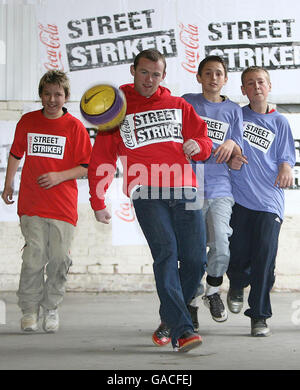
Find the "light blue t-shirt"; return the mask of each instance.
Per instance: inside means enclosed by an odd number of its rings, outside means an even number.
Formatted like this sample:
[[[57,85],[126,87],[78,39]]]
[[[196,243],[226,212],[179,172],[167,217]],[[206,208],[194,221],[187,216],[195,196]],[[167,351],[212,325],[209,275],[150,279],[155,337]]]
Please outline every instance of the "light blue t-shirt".
[[[208,129],[208,136],[212,139],[214,149],[223,144],[225,140],[232,139],[243,151],[242,129],[243,131],[242,112],[241,107],[237,104],[228,99],[218,103],[211,102],[204,98],[203,93],[192,93],[181,96],[192,105],[200,117],[206,121]],[[226,163],[216,164],[216,158],[211,154],[210,158],[204,162],[204,199],[211,199],[223,197],[232,197],[232,191],[229,170]],[[203,164],[200,160],[199,162],[192,162],[195,170],[197,164]]]
[[[244,140],[244,154],[248,160],[248,164],[244,164],[240,170],[231,170],[232,186],[235,202],[249,209],[275,213],[282,219],[284,214],[284,191],[274,184],[279,171],[279,165],[286,161],[292,168],[295,164],[295,147],[291,129],[287,120],[284,116],[275,111],[267,114],[260,114],[253,111],[248,106],[242,107],[244,126],[243,136]]]

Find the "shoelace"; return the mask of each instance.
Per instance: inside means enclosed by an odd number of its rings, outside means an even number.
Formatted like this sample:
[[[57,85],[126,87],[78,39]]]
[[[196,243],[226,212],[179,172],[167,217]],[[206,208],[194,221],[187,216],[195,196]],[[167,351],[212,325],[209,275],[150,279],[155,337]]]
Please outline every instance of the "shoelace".
[[[256,327],[267,327],[266,319],[260,319],[256,321],[254,323],[255,328]]]
[[[169,337],[169,332],[170,332],[168,328],[165,326],[161,326],[157,329],[156,334],[159,338],[163,336],[165,337]]]
[[[214,313],[218,314],[223,311],[224,311],[224,306],[222,302],[222,301],[217,293],[216,293],[212,295],[207,297],[210,303],[210,307]]]
[[[46,315],[47,315],[48,318],[51,319],[55,320],[57,316],[57,314],[56,310],[48,310]]]

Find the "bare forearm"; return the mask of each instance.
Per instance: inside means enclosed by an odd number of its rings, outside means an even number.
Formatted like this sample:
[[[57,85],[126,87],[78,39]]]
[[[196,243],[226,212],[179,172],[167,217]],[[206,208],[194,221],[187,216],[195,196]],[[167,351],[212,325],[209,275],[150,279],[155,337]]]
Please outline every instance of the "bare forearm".
[[[2,194],[2,198],[6,204],[10,204],[14,203],[13,199],[14,187],[13,189],[14,178],[20,163],[20,160],[19,160],[15,158],[11,155],[9,155],[9,156],[6,173],[5,183],[4,188]]]
[[[62,180],[61,182],[69,180],[77,179],[86,175],[87,175],[87,168],[86,168],[82,166],[78,166],[69,170],[63,171],[60,172],[62,176]]]
[[[82,166],[78,166],[68,170],[57,172],[48,172],[39,176],[37,180],[39,185],[44,188],[47,189],[51,188],[61,183],[69,180],[73,180],[86,175],[87,173],[87,168],[86,168]]]
[[[5,183],[5,187],[9,186],[13,186],[13,183],[15,175],[20,164],[20,160],[18,159],[17,159],[11,155],[9,155],[6,173]]]

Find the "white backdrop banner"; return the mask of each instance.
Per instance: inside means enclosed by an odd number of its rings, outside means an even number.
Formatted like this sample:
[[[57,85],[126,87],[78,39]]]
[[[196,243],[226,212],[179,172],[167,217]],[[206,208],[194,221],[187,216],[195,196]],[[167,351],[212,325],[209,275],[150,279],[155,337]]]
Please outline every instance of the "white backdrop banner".
[[[207,55],[214,54],[222,56],[228,64],[229,74],[229,81],[223,92],[235,101],[243,101],[240,90],[240,76],[243,69],[251,65],[262,65],[270,71],[273,89],[270,99],[275,103],[300,103],[300,96],[294,82],[300,78],[300,2],[293,0],[250,0],[229,0],[222,2],[218,0],[136,0],[111,0],[107,1],[91,0],[44,0],[36,6],[38,23],[37,30],[39,41],[41,74],[50,69],[62,69],[68,72],[72,87],[72,100],[79,100],[86,89],[97,82],[111,82],[118,85],[132,81],[128,68],[139,51],[149,48],[157,48],[167,57],[167,76],[165,83],[171,90],[173,94],[180,95],[184,93],[200,91],[195,76],[199,62]]]

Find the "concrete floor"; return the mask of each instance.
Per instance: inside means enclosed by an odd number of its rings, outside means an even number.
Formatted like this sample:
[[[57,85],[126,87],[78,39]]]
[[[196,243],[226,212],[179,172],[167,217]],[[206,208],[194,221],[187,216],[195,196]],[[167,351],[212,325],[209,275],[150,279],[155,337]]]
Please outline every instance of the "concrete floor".
[[[202,346],[185,354],[174,353],[170,345],[160,348],[152,344],[151,335],[159,323],[158,314],[158,301],[156,293],[102,293],[98,294],[78,293],[67,293],[60,309],[61,327],[57,334],[46,334],[41,330],[33,334],[25,334],[20,332],[20,314],[15,293],[0,293],[0,301],[5,302],[6,310],[6,324],[0,325],[0,370],[198,370],[300,370],[300,293],[277,293],[272,293],[273,317],[268,321],[274,335],[266,338],[254,338],[250,336],[250,320],[242,314],[231,314],[225,323],[217,323],[211,319],[208,309],[202,303],[199,310],[200,333],[203,338]]]

